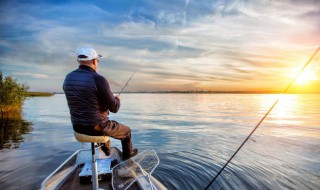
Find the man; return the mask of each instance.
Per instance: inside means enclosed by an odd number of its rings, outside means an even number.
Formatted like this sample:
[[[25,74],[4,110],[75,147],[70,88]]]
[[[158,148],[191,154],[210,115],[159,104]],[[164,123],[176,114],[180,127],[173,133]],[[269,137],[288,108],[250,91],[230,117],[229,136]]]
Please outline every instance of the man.
[[[75,132],[93,136],[109,136],[121,140],[123,153],[122,157],[125,160],[137,154],[138,150],[136,149],[132,150],[131,132],[130,128],[113,120],[109,120],[108,116],[110,111],[114,113],[117,113],[120,107],[120,96],[114,96],[107,81],[103,76],[99,75],[96,71],[98,67],[99,60],[102,56],[97,54],[95,50],[90,47],[84,46],[77,49],[77,60],[80,65],[79,68],[73,71],[66,76],[63,87],[70,111],[73,128]],[[110,154],[110,142],[101,147],[107,156]]]

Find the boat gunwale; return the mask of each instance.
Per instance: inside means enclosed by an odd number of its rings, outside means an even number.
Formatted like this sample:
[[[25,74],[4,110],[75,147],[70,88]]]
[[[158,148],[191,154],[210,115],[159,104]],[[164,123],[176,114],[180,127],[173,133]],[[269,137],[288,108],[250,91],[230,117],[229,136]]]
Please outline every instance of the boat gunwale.
[[[40,190],[45,190],[46,188],[47,183],[52,176],[53,176],[65,165],[74,157],[77,156],[80,151],[86,151],[89,149],[79,149],[70,156],[61,164],[50,174],[42,181],[41,185]],[[54,187],[53,189],[55,189],[67,179],[65,178],[63,179],[58,181],[58,182]],[[77,167],[75,164],[72,169],[68,172],[66,176],[68,176],[72,173],[74,172],[74,171]]]

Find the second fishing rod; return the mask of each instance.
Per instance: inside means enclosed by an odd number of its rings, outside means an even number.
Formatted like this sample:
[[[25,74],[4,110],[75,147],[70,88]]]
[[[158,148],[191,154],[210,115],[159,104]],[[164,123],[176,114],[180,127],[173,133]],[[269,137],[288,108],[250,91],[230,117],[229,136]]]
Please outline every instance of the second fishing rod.
[[[280,100],[280,96],[273,104],[260,120],[247,137],[238,148],[234,153],[219,171],[212,179],[206,187],[205,190],[208,190],[209,188],[215,181],[218,177],[231,161],[234,158],[244,145],[250,138],[256,130],[269,114],[277,104]],[[320,50],[320,47],[318,47],[311,57],[309,59],[303,66],[296,75],[291,81],[288,85],[283,91],[282,94],[287,94],[288,91],[292,86],[297,79],[311,62]]]
[[[122,93],[126,86],[128,86],[129,81],[130,81],[136,72],[138,70],[135,70],[130,77],[126,82],[125,84],[120,91],[118,95],[119,97],[121,93]]]

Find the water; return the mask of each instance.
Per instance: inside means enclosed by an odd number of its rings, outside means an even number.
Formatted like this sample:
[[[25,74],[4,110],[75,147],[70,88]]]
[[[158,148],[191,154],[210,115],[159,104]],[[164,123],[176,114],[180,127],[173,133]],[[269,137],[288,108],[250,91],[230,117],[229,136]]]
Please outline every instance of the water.
[[[169,189],[204,189],[209,182],[234,152],[273,103],[279,95],[218,94],[123,94],[121,110],[116,114],[112,114],[111,118],[130,126],[133,132],[133,144],[141,151],[152,148],[156,150],[160,159],[160,164],[153,175]],[[285,95],[274,110],[237,155],[218,179],[210,189],[320,189],[320,95]],[[52,97],[39,97],[26,100],[23,111],[25,120],[33,123],[33,130],[28,134],[24,135],[24,141],[17,150],[0,150],[0,189],[39,189],[42,180],[76,150],[83,146],[74,139],[67,106],[64,95],[56,95]],[[112,144],[120,147],[120,142],[113,139]]]

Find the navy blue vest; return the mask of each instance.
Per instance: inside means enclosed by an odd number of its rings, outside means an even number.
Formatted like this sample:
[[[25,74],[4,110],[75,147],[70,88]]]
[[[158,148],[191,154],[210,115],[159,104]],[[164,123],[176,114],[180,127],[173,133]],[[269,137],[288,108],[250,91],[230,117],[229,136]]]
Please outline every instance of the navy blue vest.
[[[63,87],[67,100],[70,111],[71,116],[71,120],[73,125],[92,126],[102,122],[104,119],[100,113],[98,98],[98,92],[96,84],[94,78],[95,71],[89,69],[85,69],[80,67],[78,69],[72,72],[67,75],[64,82]]]
[[[103,76],[99,75],[96,71],[89,67],[84,65],[80,65],[78,69],[72,72],[67,75],[64,82],[63,87],[67,100],[70,111],[73,128],[76,132],[89,135],[104,135],[100,129],[96,129],[95,126],[107,121],[108,119],[109,111],[116,113],[120,108],[120,99],[114,96],[111,90],[108,82]]]

